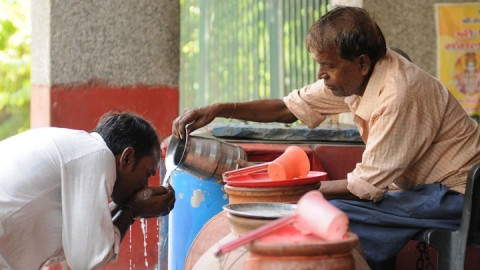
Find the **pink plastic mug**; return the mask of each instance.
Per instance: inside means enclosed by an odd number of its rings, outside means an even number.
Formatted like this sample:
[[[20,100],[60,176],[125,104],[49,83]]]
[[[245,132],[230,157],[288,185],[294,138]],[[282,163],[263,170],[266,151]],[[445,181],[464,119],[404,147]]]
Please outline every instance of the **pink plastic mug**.
[[[295,224],[296,228],[305,234],[311,233],[319,237],[328,241],[332,241],[341,240],[344,236],[348,229],[348,218],[346,214],[326,200],[319,190],[315,190],[307,193],[298,201],[295,213],[297,217]]]
[[[348,227],[348,218],[345,213],[338,209],[326,200],[318,190],[308,192],[302,196],[298,203],[294,214],[286,216],[271,222],[227,243],[220,245],[214,253],[217,256],[227,253],[258,238],[266,235],[289,224],[294,223],[296,229],[305,234],[311,233],[327,241],[335,241],[342,240],[346,234]]]

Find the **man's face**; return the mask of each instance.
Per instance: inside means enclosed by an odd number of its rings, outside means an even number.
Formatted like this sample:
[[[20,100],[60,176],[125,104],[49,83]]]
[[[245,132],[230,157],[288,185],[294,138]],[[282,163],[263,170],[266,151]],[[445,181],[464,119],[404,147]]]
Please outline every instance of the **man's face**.
[[[131,196],[140,190],[148,186],[148,179],[152,176],[156,174],[160,159],[160,150],[156,148],[154,149],[152,154],[144,156],[137,160],[133,155],[135,160],[130,163],[123,163],[122,157],[120,157],[120,163],[117,167],[117,179],[115,183],[111,198],[116,204],[121,206],[125,204]]]
[[[366,63],[359,57],[355,59],[351,62],[342,58],[334,49],[331,49],[314,55],[315,61],[320,65],[318,73],[318,79],[323,79],[326,86],[328,88],[332,91],[335,96],[350,96],[354,94],[359,95],[363,95],[364,89],[366,84],[365,82],[368,72],[365,72],[365,68]]]

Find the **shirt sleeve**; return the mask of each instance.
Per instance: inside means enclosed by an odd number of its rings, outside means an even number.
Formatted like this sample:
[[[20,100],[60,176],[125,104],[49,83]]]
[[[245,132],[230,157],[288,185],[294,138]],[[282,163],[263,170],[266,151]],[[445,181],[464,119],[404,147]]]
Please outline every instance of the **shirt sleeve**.
[[[348,106],[344,101],[344,97],[337,97],[333,95],[331,91],[324,86],[323,80],[319,80],[313,84],[308,85],[298,90],[294,90],[287,96],[283,100],[288,108],[296,117],[310,128],[314,128],[324,121],[326,119],[325,115],[337,114],[350,111]]]
[[[115,228],[108,205],[108,201],[116,178],[115,159],[109,150],[103,149],[67,162],[62,169],[62,210],[63,218],[62,239],[65,256],[72,269],[97,269],[106,263],[116,261],[120,237],[116,237]]]
[[[423,155],[431,144],[439,124],[427,117],[431,112],[425,111],[424,100],[418,97],[413,98],[406,95],[390,101],[388,96],[378,101],[378,107],[373,111],[370,121],[370,129],[361,163],[358,163],[355,169],[347,175],[349,191],[360,198],[375,201],[381,200],[391,184],[395,183],[402,189],[409,189],[413,186],[403,185],[413,181],[403,181],[405,171]]]

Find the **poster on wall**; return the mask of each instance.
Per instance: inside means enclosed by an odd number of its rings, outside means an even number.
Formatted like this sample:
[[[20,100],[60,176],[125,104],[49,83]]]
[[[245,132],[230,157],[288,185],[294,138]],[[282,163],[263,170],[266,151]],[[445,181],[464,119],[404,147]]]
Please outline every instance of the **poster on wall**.
[[[437,60],[437,74],[439,79],[444,83],[470,116],[479,122],[480,118],[480,3],[435,4],[436,16],[438,62]]]

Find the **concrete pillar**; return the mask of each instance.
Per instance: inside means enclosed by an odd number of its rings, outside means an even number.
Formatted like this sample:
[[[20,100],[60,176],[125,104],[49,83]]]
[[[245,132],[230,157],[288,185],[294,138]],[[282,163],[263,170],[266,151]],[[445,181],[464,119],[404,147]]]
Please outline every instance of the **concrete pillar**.
[[[152,122],[156,127],[160,136],[164,138],[171,133],[171,123],[178,114],[179,95],[178,90],[179,63],[180,10],[179,1],[163,0],[144,0],[126,1],[104,0],[100,1],[88,0],[33,0],[32,5],[32,60],[31,79],[32,85],[31,108],[31,127],[53,126],[89,130],[94,128],[99,117],[104,113],[112,109],[136,112]],[[139,269],[151,268],[158,264],[158,220],[152,219],[147,222],[147,241],[145,246],[140,222],[136,222],[131,229],[131,242],[128,232],[122,244],[119,262],[105,269],[128,269],[135,266]]]
[[[160,0],[122,1],[107,0],[103,1],[85,0],[34,0],[32,4],[32,104],[31,127],[57,126],[86,129],[93,128],[99,115],[111,109],[132,110],[144,116],[156,124],[160,135],[166,136],[171,133],[171,122],[178,113],[179,38],[180,22],[178,1]]]

